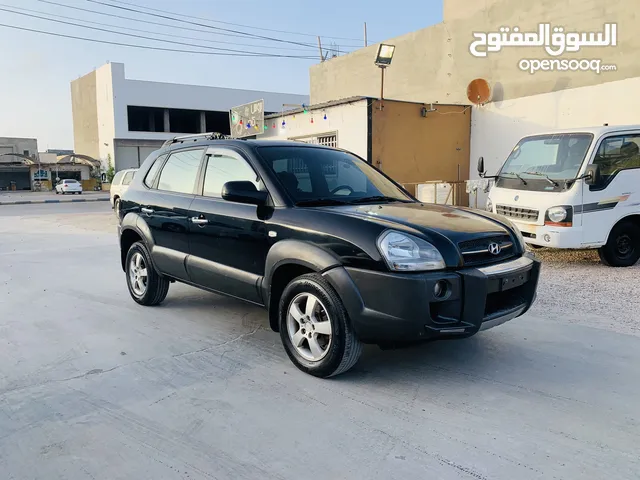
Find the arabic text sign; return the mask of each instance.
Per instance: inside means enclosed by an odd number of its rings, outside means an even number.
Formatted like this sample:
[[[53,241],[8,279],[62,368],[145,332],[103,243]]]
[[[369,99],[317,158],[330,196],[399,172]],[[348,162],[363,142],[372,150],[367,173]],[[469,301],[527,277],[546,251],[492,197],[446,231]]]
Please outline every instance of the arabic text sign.
[[[617,46],[617,23],[605,24],[603,32],[566,32],[563,27],[553,27],[548,23],[538,25],[538,32],[521,32],[519,27],[510,28],[506,27],[500,28],[500,32],[489,33],[477,32],[472,34],[476,40],[472,42],[469,48],[471,54],[476,57],[486,57],[488,53],[498,52],[507,47],[543,47],[550,56],[557,57],[566,52],[578,52],[584,47],[600,47]]]
[[[264,133],[264,99],[235,107],[230,110],[229,116],[231,136],[234,138],[240,138],[257,135]]]

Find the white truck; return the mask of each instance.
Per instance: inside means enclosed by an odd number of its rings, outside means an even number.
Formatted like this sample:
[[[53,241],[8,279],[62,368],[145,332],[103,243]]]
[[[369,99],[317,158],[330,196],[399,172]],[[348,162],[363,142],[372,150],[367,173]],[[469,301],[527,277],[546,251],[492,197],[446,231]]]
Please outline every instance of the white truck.
[[[529,246],[571,249],[597,249],[603,264],[615,267],[627,267],[636,264],[640,257],[640,125],[622,126],[604,126],[530,135],[520,140],[495,176],[486,176],[483,157],[478,160],[478,171],[481,177],[495,179],[486,203],[487,210],[507,217],[515,223]]]

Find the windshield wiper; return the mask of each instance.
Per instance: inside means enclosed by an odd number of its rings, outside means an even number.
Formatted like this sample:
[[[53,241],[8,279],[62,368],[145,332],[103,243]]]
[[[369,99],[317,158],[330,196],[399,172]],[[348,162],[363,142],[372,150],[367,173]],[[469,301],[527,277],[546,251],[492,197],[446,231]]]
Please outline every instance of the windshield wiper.
[[[517,177],[526,187],[527,183],[518,173],[512,172],[505,172],[500,175],[513,175]]]
[[[332,206],[343,205],[347,205],[350,203],[344,201],[331,198],[317,198],[315,199],[303,200],[296,202],[295,206]]]
[[[371,196],[367,197],[363,197],[355,199],[348,203],[355,204],[373,202],[395,202],[410,203],[410,200],[406,199],[399,199],[394,197],[384,196]]]
[[[524,172],[527,173],[529,175],[541,176],[545,177],[546,180],[556,187],[560,186],[559,185],[557,182],[552,179],[547,175],[543,173],[537,172]]]

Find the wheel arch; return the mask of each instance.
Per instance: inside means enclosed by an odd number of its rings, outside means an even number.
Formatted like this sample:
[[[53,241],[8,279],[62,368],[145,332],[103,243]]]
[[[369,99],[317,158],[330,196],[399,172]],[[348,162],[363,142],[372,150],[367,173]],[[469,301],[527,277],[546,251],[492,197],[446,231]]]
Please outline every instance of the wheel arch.
[[[262,286],[263,296],[268,309],[270,326],[275,331],[279,331],[278,310],[281,296],[286,286],[295,278],[308,273],[320,273],[341,264],[340,260],[330,252],[314,244],[296,240],[282,240],[274,245],[268,252],[265,269],[265,275]]]
[[[126,266],[125,267],[127,253],[132,245],[138,241],[142,241],[146,246],[153,262],[152,250],[154,243],[150,229],[145,221],[139,221],[139,216],[133,213],[128,213],[122,221],[120,228],[121,267],[125,272]]]
[[[605,243],[609,241],[611,233],[620,223],[630,222],[634,224],[640,229],[640,214],[636,213],[633,214],[627,215],[617,220],[612,226],[609,230]]]

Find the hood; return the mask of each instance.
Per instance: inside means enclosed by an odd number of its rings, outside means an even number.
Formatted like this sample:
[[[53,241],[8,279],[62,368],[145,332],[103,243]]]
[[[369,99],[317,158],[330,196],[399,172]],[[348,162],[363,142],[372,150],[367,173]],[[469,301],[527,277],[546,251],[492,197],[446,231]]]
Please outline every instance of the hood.
[[[338,212],[342,214],[366,219],[375,222],[383,223],[390,228],[393,228],[393,224],[400,225],[415,229],[427,234],[434,233],[442,235],[455,243],[466,240],[485,236],[510,234],[509,230],[495,218],[487,215],[483,212],[476,213],[472,210],[441,205],[421,203],[392,203],[394,204],[371,205],[361,205],[330,207],[333,212]]]

